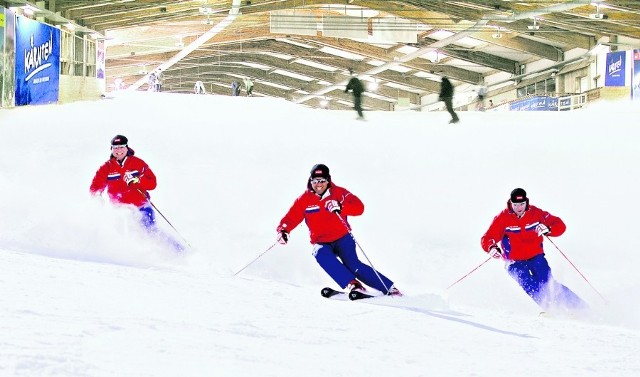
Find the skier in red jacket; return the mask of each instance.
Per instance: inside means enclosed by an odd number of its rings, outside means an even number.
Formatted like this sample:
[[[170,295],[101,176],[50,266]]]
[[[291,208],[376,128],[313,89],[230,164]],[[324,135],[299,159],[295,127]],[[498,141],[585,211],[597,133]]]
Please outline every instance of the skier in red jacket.
[[[141,224],[155,237],[165,242],[178,252],[184,251],[186,246],[161,231],[156,224],[155,213],[151,204],[148,191],[155,189],[157,185],[155,174],[143,160],[135,156],[135,151],[128,146],[128,139],[122,135],[116,135],[111,141],[111,157],[97,170],[90,187],[90,192],[94,195],[99,195],[106,191],[111,201],[115,203],[132,206],[140,211],[141,217]]]
[[[127,145],[128,140],[125,136],[117,135],[111,141],[111,157],[97,170],[90,187],[90,192],[96,196],[106,191],[111,201],[115,203],[136,206],[142,213],[142,224],[149,229],[155,227],[155,214],[149,203],[150,196],[148,191],[156,188],[156,176],[146,163],[141,159],[135,156],[135,152]]]
[[[395,287],[393,282],[370,266],[360,261],[357,256],[355,240],[350,233],[350,227],[347,221],[347,216],[360,216],[364,211],[364,206],[360,199],[347,190],[332,183],[328,166],[321,164],[316,164],[312,169],[307,184],[307,190],[295,200],[288,212],[282,219],[277,228],[279,242],[284,245],[288,242],[289,234],[304,220],[309,228],[311,242],[314,246],[313,254],[319,264],[339,286],[348,290],[366,291],[359,279],[368,286],[372,287],[388,295],[401,295],[400,291]]]
[[[562,309],[567,310],[585,309],[587,304],[568,288],[555,280],[544,254],[543,245],[543,236],[554,237],[562,235],[566,229],[564,222],[558,217],[529,204],[529,200],[524,189],[517,188],[512,191],[506,208],[494,218],[488,230],[481,238],[481,247],[493,258],[504,260],[509,274],[538,305],[546,310]]]

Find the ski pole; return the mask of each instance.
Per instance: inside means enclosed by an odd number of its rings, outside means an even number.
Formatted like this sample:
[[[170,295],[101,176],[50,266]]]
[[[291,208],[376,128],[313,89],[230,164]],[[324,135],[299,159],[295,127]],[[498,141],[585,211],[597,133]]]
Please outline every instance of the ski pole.
[[[490,257],[484,261],[479,265],[473,269],[468,273],[447,287],[446,289],[448,289],[452,287],[464,279],[482,266],[488,262],[493,258],[491,257]]]
[[[139,189],[137,189],[138,192],[145,197],[150,204],[154,209],[154,210],[158,212],[161,216],[171,227],[180,238],[185,242],[188,247],[192,249],[191,245],[189,243],[171,223],[162,213],[146,195]]]
[[[377,270],[375,268],[370,260],[356,239],[350,229],[348,225],[345,221],[340,215],[339,213],[335,212],[338,217],[347,230],[351,237],[362,253],[373,270],[387,292],[389,291],[390,287],[387,287]]]
[[[569,263],[578,273],[587,283],[602,299],[606,304],[607,300],[604,297],[588,280],[574,264],[569,259],[551,239],[548,235],[544,235],[547,239],[560,253]]]
[[[276,242],[260,254],[254,259],[242,268],[235,273],[234,272],[234,276],[238,275],[241,272],[256,261],[265,254],[278,244],[278,242]]]

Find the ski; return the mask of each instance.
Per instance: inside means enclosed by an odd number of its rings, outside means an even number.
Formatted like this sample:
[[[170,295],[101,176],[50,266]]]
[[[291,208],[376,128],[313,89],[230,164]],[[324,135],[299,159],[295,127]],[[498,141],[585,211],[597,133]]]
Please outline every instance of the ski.
[[[376,296],[363,293],[359,291],[352,291],[350,292],[349,293],[349,299],[353,301],[358,300],[371,298]]]
[[[335,290],[329,287],[326,287],[321,290],[321,295],[326,298],[329,298],[340,295],[345,295],[346,293],[341,291]]]
[[[326,298],[341,298],[346,295],[348,299],[352,301],[371,298],[376,296],[360,292],[360,291],[343,292],[329,287],[326,287],[321,290],[321,295]]]

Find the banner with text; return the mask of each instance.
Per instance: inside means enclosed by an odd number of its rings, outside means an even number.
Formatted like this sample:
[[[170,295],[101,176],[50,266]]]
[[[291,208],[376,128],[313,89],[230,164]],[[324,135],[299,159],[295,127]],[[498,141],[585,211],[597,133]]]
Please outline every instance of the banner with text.
[[[625,71],[626,55],[626,51],[615,52],[607,53],[606,60],[606,65],[605,82],[605,86],[625,86]]]
[[[33,20],[18,15],[16,22],[16,77],[15,98],[16,106],[34,104],[40,104],[57,103],[59,95],[60,47],[60,30]]]
[[[509,104],[509,109],[512,111],[558,111],[558,99],[554,97],[538,96],[533,97],[521,100],[515,101]]]

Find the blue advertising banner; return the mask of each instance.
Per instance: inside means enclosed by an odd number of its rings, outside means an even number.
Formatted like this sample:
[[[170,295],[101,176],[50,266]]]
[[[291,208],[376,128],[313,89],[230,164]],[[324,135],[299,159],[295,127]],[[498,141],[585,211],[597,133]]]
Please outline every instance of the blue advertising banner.
[[[606,60],[605,86],[625,86],[625,73],[626,51],[621,51],[617,52],[612,52],[607,54]]]
[[[632,86],[632,100],[640,102],[640,49],[633,50],[633,65]]]
[[[559,100],[559,105],[564,108],[570,107],[571,105],[571,97],[566,97]]]
[[[16,51],[15,102],[16,106],[34,104],[40,104],[57,103],[59,95],[60,48],[60,30],[33,20],[18,16],[16,23]]]
[[[515,101],[510,104],[510,111],[558,111],[558,99],[553,97],[540,96],[536,96],[518,101]]]

